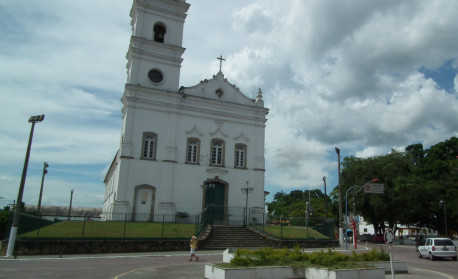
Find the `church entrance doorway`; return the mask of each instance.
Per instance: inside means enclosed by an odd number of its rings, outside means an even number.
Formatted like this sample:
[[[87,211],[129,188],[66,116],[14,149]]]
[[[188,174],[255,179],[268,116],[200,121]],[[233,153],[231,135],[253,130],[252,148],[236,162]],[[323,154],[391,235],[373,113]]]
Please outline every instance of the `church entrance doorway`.
[[[147,185],[136,186],[135,189],[134,203],[133,214],[133,220],[138,221],[149,221],[153,219],[154,213],[154,207],[156,190],[154,187]]]
[[[224,221],[225,212],[227,209],[225,206],[226,185],[220,182],[211,182],[206,184],[205,199],[205,208],[207,208],[207,214],[208,218],[207,222],[211,224],[222,224]]]

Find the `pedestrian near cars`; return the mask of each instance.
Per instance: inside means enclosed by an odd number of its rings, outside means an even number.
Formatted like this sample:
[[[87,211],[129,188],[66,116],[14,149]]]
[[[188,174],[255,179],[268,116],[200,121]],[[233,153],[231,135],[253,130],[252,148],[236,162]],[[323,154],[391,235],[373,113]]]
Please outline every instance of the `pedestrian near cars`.
[[[189,261],[192,261],[194,256],[196,259],[197,262],[199,259],[199,258],[195,253],[195,251],[197,247],[197,243],[198,241],[196,236],[194,234],[191,238],[190,243],[190,253],[191,253]]]

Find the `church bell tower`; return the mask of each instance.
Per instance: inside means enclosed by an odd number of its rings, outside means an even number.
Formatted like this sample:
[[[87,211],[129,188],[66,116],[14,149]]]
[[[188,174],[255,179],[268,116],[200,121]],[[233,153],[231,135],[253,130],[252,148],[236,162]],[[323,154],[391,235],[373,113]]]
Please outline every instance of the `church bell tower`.
[[[181,63],[183,62],[182,55],[185,50],[182,46],[183,32],[184,23],[189,4],[182,0],[135,0],[130,13],[131,18],[132,34],[129,49],[127,55],[127,84],[167,91],[178,92]]]
[[[260,89],[255,98],[250,98],[227,80],[221,70],[211,78],[189,87],[180,86],[179,81],[182,57],[185,50],[182,46],[184,24],[190,4],[183,0],[134,0],[130,13],[132,32],[127,57],[127,80],[122,98],[122,125],[119,149],[105,177],[104,220],[164,221],[169,222],[183,221],[180,216],[197,216],[211,209],[214,224],[233,224],[239,226],[253,220],[263,220],[264,208],[264,182],[265,164],[264,154],[266,118],[269,109],[265,108]],[[239,191],[246,185],[247,193]],[[217,58],[222,62],[225,58]]]

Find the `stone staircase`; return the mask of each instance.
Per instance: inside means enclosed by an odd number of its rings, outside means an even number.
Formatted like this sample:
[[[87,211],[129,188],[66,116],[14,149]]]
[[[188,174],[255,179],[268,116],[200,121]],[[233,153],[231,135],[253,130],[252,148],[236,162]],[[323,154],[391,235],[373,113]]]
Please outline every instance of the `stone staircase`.
[[[224,250],[228,248],[252,248],[268,246],[266,240],[262,237],[249,229],[245,227],[235,227],[217,226],[213,226],[209,235],[203,240],[199,242],[199,249],[204,250]]]

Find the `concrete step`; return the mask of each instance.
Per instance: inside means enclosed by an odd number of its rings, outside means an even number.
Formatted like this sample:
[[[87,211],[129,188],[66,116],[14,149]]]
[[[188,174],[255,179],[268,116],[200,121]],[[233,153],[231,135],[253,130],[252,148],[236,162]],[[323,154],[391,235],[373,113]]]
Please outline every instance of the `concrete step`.
[[[260,236],[254,233],[248,229],[244,227],[224,227],[214,226],[208,238],[200,243],[199,246],[200,249],[213,250],[218,249],[225,249],[230,247],[247,248],[257,247],[261,247],[265,246],[265,240]]]

